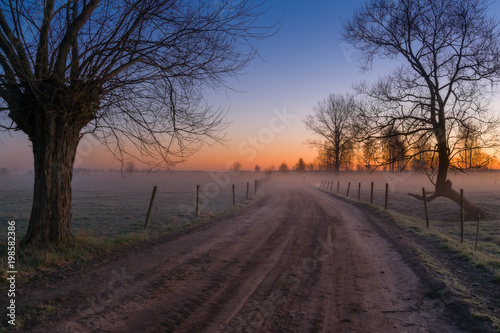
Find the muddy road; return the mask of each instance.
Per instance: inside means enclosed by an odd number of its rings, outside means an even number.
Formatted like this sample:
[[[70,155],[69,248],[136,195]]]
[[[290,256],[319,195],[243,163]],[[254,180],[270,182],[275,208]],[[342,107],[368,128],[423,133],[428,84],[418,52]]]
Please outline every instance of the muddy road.
[[[289,181],[279,182],[270,180],[266,185],[264,199],[236,216],[222,219],[208,226],[153,247],[86,267],[54,286],[40,289],[28,297],[33,303],[51,299],[58,310],[51,320],[36,327],[34,332],[459,332],[445,316],[445,307],[439,300],[428,297],[430,287],[408,262],[409,253],[402,253],[391,238],[381,233],[374,219],[351,205],[303,183]]]

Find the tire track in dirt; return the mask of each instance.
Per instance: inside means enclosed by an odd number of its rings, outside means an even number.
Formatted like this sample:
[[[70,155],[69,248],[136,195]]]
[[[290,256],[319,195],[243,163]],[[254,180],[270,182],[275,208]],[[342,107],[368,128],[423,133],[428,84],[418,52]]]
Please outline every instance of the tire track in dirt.
[[[428,290],[389,242],[383,238],[361,212],[354,207],[306,185],[286,179],[286,182],[271,181],[267,186],[267,194],[262,203],[251,208],[239,216],[222,220],[209,227],[158,245],[146,252],[142,252],[104,264],[96,268],[89,268],[78,281],[67,281],[53,290],[42,290],[34,293],[33,300],[53,299],[62,290],[66,295],[53,322],[38,327],[34,332],[283,332],[458,332],[444,317],[443,306],[438,301],[425,297]],[[112,289],[97,306],[87,300],[96,298],[98,291],[110,289],[110,272],[121,272],[125,269],[124,286]]]

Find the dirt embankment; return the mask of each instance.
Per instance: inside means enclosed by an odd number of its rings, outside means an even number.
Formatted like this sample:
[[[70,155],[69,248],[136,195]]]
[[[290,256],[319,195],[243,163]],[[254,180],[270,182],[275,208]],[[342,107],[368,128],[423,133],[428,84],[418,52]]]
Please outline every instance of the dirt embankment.
[[[20,302],[50,304],[58,310],[30,329],[34,332],[402,332],[458,332],[461,323],[451,323],[445,303],[430,296],[436,285],[415,262],[415,258],[379,230],[371,218],[351,205],[301,183],[292,182],[280,183],[271,181],[267,186],[265,198],[239,216],[223,219],[206,228],[134,253],[129,253],[98,265],[90,265],[79,272],[73,272],[54,285],[25,293]]]

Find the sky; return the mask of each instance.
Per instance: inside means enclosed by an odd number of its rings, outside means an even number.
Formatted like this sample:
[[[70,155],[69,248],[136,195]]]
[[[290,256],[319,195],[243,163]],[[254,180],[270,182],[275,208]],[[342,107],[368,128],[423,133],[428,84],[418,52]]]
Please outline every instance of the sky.
[[[306,1],[274,0],[267,3],[271,8],[261,23],[271,23],[282,17],[280,31],[271,37],[256,43],[260,57],[255,59],[245,70],[245,74],[225,83],[234,90],[221,89],[216,91],[207,90],[207,99],[212,104],[228,109],[226,120],[230,123],[225,132],[226,145],[205,146],[183,164],[175,166],[173,170],[193,170],[224,171],[235,161],[240,162],[243,170],[253,170],[257,163],[263,170],[273,165],[277,168],[283,161],[292,167],[301,157],[306,163],[313,162],[318,153],[305,143],[313,136],[306,129],[303,121],[317,103],[333,93],[351,93],[353,84],[365,79],[369,81],[388,73],[390,69],[386,62],[377,63],[371,73],[361,73],[357,51],[340,39],[341,21],[353,14],[354,9],[362,5],[365,0],[338,1],[318,0]],[[8,134],[0,133],[0,167],[15,168],[22,170],[32,169],[33,161],[31,149],[25,134],[18,132]],[[88,137],[84,137],[80,144],[74,167],[107,169],[121,166],[105,148]],[[495,12],[499,9],[496,3]]]

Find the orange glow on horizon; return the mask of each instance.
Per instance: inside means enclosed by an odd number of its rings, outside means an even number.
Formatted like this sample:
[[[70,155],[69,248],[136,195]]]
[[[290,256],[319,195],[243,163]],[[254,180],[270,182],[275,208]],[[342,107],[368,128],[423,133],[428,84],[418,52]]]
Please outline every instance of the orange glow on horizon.
[[[185,162],[178,164],[170,169],[186,171],[192,170],[207,171],[225,171],[229,169],[235,161],[240,163],[243,171],[254,171],[256,165],[260,165],[262,172],[272,166],[277,169],[284,161],[291,170],[301,157],[307,163],[313,163],[317,154],[315,149],[311,149],[303,144],[285,144],[279,140],[270,144],[258,148],[262,150],[254,149],[251,145],[246,146],[242,144],[243,140],[235,141],[229,146],[216,145],[204,147],[193,155],[187,158]],[[97,169],[117,169],[121,168],[121,164],[112,154],[108,149],[99,143],[88,140],[80,144],[75,161],[74,168]],[[147,165],[136,161],[134,163],[138,169],[144,169],[149,167]]]

